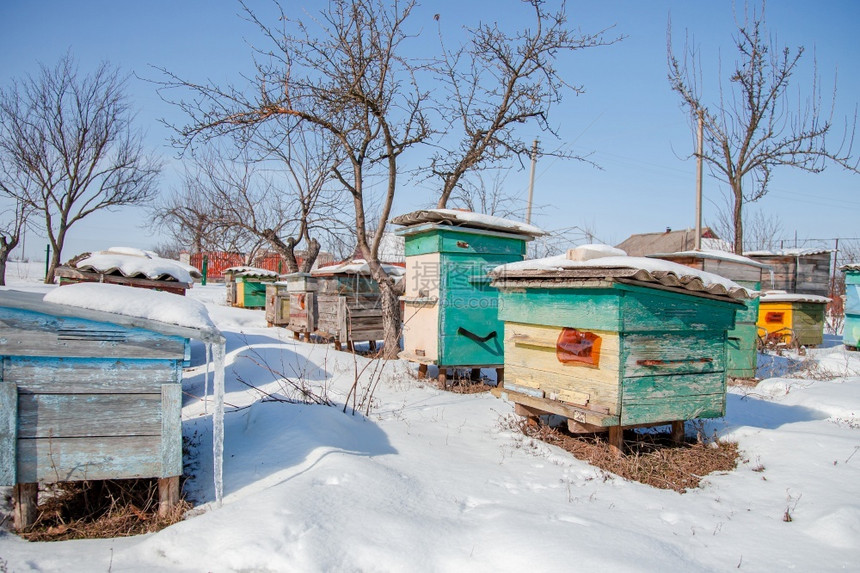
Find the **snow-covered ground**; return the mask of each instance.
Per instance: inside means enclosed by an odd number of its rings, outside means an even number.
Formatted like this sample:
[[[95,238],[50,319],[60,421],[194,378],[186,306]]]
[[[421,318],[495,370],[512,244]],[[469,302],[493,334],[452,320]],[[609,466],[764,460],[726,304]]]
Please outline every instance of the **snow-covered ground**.
[[[587,571],[856,570],[860,561],[860,353],[848,353],[837,338],[801,357],[766,357],[761,371],[769,377],[754,388],[731,388],[725,418],[707,422],[706,431],[738,442],[744,459],[735,471],[707,477],[702,486],[683,495],[616,478],[553,447],[508,430],[512,406],[489,395],[456,395],[415,380],[413,366],[398,361],[385,364],[369,415],[343,413],[341,408],[355,377],[370,361],[331,348],[294,341],[287,330],[266,328],[263,312],[225,307],[224,285],[196,286],[188,294],[208,306],[211,317],[227,338],[227,396],[223,506],[215,509],[212,473],[211,407],[199,399],[204,389],[203,345],[193,345],[193,366],[185,372],[184,432],[198,453],[195,476],[186,487],[198,506],[186,520],[158,533],[130,538],[31,544],[11,534],[0,534],[0,570],[17,571]],[[266,401],[242,380],[279,397],[289,390],[266,366],[333,398],[338,407]],[[9,267],[9,286],[45,292],[52,288],[37,284],[41,273]],[[366,385],[376,364],[369,365],[361,376]],[[800,378],[784,377],[800,368],[805,374]]]

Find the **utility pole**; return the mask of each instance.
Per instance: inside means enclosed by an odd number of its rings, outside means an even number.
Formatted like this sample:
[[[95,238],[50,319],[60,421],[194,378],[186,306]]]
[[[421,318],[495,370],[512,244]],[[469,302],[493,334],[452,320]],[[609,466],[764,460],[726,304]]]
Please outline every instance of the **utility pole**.
[[[534,183],[536,163],[538,143],[538,139],[534,139],[531,160],[530,176],[528,194],[526,217],[525,222],[530,225],[531,222],[531,216],[533,196]]]
[[[701,250],[702,222],[702,199],[703,143],[703,111],[700,107],[697,111],[698,118],[697,141],[697,173],[696,196],[696,226],[694,246],[696,251]]]

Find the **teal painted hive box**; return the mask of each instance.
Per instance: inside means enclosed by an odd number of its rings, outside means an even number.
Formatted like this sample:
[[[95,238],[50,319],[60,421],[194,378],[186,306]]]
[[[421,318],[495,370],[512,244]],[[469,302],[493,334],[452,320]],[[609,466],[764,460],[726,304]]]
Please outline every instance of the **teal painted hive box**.
[[[503,325],[498,316],[498,292],[490,283],[488,272],[496,266],[525,259],[526,243],[544,232],[532,226],[495,217],[451,210],[424,210],[397,217],[391,222],[405,226],[396,232],[405,238],[406,269],[404,293],[403,344],[402,358],[421,364],[422,375],[430,363],[439,367],[440,383],[445,384],[446,368],[467,367],[473,368],[488,367],[502,368],[504,362]]]
[[[684,419],[721,417],[725,412],[728,332],[734,328],[736,311],[745,309],[739,301],[749,293],[734,282],[667,261],[619,255],[624,252],[601,245],[577,248],[562,256],[507,265],[492,271],[493,283],[500,291],[499,317],[505,322],[505,385],[493,393],[516,404],[518,413],[530,416],[549,413],[565,416],[572,432],[610,430],[610,442],[620,447],[621,427],[673,423],[682,433]]]
[[[762,273],[769,269],[768,265],[750,258],[722,251],[701,250],[649,255],[651,257],[667,260],[703,271],[716,274],[731,280],[750,291],[760,291],[762,282]],[[744,308],[736,311],[735,326],[728,334],[727,351],[727,376],[734,378],[752,378],[756,377],[758,351],[757,346],[758,339],[756,323],[758,319],[759,307],[758,296],[744,301]]]
[[[221,340],[220,335],[152,320],[46,302],[41,294],[2,290],[0,294],[0,486],[16,485],[16,501],[31,499],[23,506],[34,507],[38,483],[159,477],[162,504],[179,501],[179,477],[183,472],[181,415],[182,399],[182,364],[188,339]],[[35,516],[16,508],[16,527],[25,527]],[[58,288],[66,294],[77,286],[113,286],[109,285],[71,285]]]
[[[860,347],[860,265],[847,265],[840,268],[845,274],[845,296],[844,313],[843,344],[851,350],[858,350]]]

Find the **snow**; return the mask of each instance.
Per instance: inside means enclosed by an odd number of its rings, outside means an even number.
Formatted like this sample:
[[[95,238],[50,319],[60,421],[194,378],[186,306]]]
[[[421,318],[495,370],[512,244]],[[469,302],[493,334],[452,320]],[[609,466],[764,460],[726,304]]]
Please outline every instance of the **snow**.
[[[698,258],[705,259],[718,260],[737,263],[762,268],[770,268],[770,266],[745,256],[739,255],[721,250],[703,249],[699,250],[683,251],[671,253],[662,253],[645,255],[650,258],[661,258],[669,256]]]
[[[545,235],[546,232],[530,224],[490,215],[455,209],[424,209],[396,217],[391,222],[401,225],[412,225],[422,222],[438,222],[443,221],[466,226],[483,227],[501,230],[505,230],[515,233],[530,235],[534,237]]]
[[[595,277],[600,275],[600,270],[609,269],[627,269],[643,271],[652,275],[656,273],[672,275],[683,282],[698,278],[706,289],[711,290],[715,287],[721,287],[730,293],[742,293],[745,298],[753,297],[755,292],[742,287],[733,281],[721,276],[664,260],[645,257],[620,256],[614,255],[612,250],[621,251],[612,247],[589,245],[570,249],[575,252],[579,249],[591,253],[592,258],[584,260],[571,260],[567,254],[538,259],[533,259],[501,265],[490,271],[493,276],[515,276],[519,273],[537,271],[550,271],[561,272],[572,269],[593,269]]]
[[[185,520],[158,533],[128,538],[29,544],[12,534],[0,535],[0,563],[10,571],[127,572],[178,571],[643,571],[666,570],[709,571],[822,571],[855,570],[860,549],[860,352],[848,352],[837,337],[803,355],[768,356],[766,366],[776,371],[753,388],[731,387],[725,417],[703,423],[700,430],[739,443],[743,458],[736,471],[706,477],[702,486],[683,495],[620,479],[547,444],[521,436],[506,425],[514,407],[487,394],[457,396],[415,379],[415,366],[397,360],[385,363],[369,416],[340,411],[357,371],[366,385],[374,367],[367,359],[294,340],[287,330],[266,327],[263,311],[225,307],[225,286],[212,284],[191,291],[226,337],[223,506],[217,508],[214,482],[212,421],[202,402],[205,348],[196,342],[184,380],[183,432],[190,441],[196,469],[184,488],[197,505]],[[278,398],[288,395],[284,379],[273,371],[328,393],[340,407],[275,402],[239,381],[243,380]],[[43,289],[36,281],[10,280],[11,288]],[[793,521],[783,521],[787,509]]]
[[[255,267],[243,266],[237,266],[224,269],[223,273],[231,273],[235,276],[256,277],[260,278],[267,277],[280,277],[279,273],[265,269]]]
[[[194,267],[174,260],[161,258],[152,252],[128,247],[111,247],[110,249],[94,253],[76,262],[76,268],[83,270],[91,269],[98,272],[108,273],[117,270],[124,276],[130,277],[142,275],[153,280],[157,280],[167,276],[187,285],[192,285],[194,276],[200,277],[199,271]]]
[[[760,298],[760,302],[801,302],[820,303],[825,304],[830,302],[830,298],[824,296],[798,293],[788,293],[783,290],[770,290],[763,293]]]
[[[44,296],[44,301],[80,308],[110,312],[120,315],[158,321],[164,323],[196,329],[209,334],[217,335],[218,330],[209,315],[206,305],[194,299],[176,294],[112,284],[94,283],[77,283],[53,289]]]
[[[833,249],[811,248],[787,248],[789,249],[775,250],[762,250],[745,252],[744,255],[749,256],[805,256],[833,252]]]
[[[314,276],[324,276],[338,274],[360,274],[369,275],[371,271],[369,265],[365,259],[354,259],[353,260],[317,268],[310,273]],[[397,265],[388,264],[382,263],[382,267],[388,276],[399,277],[405,275],[405,268]]]

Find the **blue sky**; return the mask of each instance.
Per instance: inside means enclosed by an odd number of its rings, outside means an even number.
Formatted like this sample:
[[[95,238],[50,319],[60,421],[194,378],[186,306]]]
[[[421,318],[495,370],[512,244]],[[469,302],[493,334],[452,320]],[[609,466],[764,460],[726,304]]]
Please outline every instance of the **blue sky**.
[[[568,95],[550,117],[562,137],[560,141],[545,140],[545,145],[564,145],[600,165],[600,170],[583,163],[547,160],[537,164],[534,223],[545,228],[588,227],[602,240],[614,245],[633,233],[694,226],[695,162],[686,158],[694,145],[686,117],[666,80],[666,33],[670,14],[676,46],[688,30],[701,50],[704,65],[714,71],[721,58],[725,68],[733,60],[734,2],[679,0],[609,0],[598,2],[567,2],[570,23],[588,33],[614,26],[609,33],[627,36],[615,45],[581,51],[558,62],[568,81],[585,86],[584,95]],[[225,83],[252,69],[249,42],[255,42],[254,29],[238,17],[239,5],[231,0],[65,1],[2,0],[0,10],[0,84],[37,70],[38,62],[52,64],[69,48],[85,71],[106,60],[137,76],[159,78],[152,66],[163,67],[191,80]],[[838,70],[837,118],[852,116],[860,98],[860,45],[855,27],[860,20],[860,2],[775,0],[767,4],[767,26],[785,46],[805,45],[807,52],[795,85],[806,89],[815,55],[826,101]],[[752,206],[780,218],[785,239],[860,237],[860,177],[831,166],[823,175],[808,175],[792,169],[776,170],[769,195]],[[484,18],[509,27],[525,14],[516,1],[446,1],[425,2],[415,11],[413,23],[430,50],[436,49],[436,13],[445,34],[455,38],[462,24],[474,24]],[[160,241],[146,229],[143,209],[132,209],[96,217],[73,227],[62,258],[118,244],[149,248]],[[164,116],[179,121],[178,112],[159,98],[153,85],[132,76],[127,87],[150,146],[168,162],[161,186],[165,191],[176,185],[177,158],[166,142],[169,132],[155,120]],[[394,209],[396,214],[434,202],[431,184],[416,184],[401,178],[404,187]],[[726,186],[706,176],[704,219],[712,220]],[[513,170],[504,181],[510,192],[526,196],[528,170]],[[45,240],[28,235],[27,255],[43,257]],[[313,12],[317,2],[285,2],[289,10]],[[716,88],[716,72],[704,76],[707,88]],[[253,1],[251,6],[269,7],[269,1]]]

